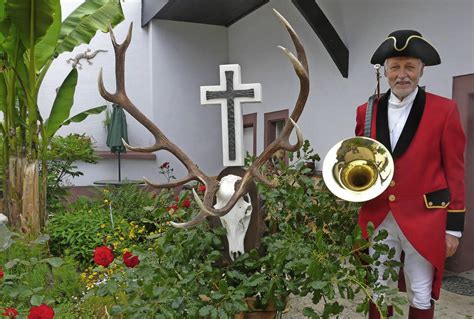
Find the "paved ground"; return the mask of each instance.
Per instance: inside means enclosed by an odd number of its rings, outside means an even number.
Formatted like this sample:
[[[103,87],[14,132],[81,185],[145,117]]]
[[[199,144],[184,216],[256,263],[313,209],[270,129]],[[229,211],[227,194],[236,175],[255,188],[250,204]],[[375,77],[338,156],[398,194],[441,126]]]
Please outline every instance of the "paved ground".
[[[435,311],[435,319],[470,319],[474,318],[474,296],[462,295],[442,289],[441,295],[440,299],[436,302]],[[283,314],[282,318],[289,319],[300,319],[307,318],[302,315],[303,308],[313,306],[310,297],[302,298],[294,297],[290,299],[288,310]],[[344,319],[359,319],[366,318],[355,311],[356,304],[346,301],[341,302],[345,307],[345,311],[337,318]],[[473,270],[459,274],[447,274],[447,276],[454,275],[474,280],[474,268]],[[407,306],[403,317],[399,316],[394,318],[406,318],[408,311],[408,306]],[[322,309],[319,304],[315,309]]]

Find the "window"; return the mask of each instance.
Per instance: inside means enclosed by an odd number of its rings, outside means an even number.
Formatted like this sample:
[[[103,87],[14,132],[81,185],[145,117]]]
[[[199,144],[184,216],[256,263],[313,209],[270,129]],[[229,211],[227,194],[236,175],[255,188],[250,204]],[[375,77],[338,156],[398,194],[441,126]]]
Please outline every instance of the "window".
[[[266,113],[264,115],[265,128],[264,133],[264,147],[266,147],[272,143],[281,133],[284,126],[289,117],[289,113],[288,109],[284,110]],[[283,160],[288,164],[288,158],[286,152],[280,151],[273,155],[273,160]]]
[[[248,153],[251,155],[256,155],[256,147],[257,125],[257,113],[250,113],[252,114],[247,114],[243,116],[243,123],[244,129],[243,133],[244,147],[244,151],[245,157]]]

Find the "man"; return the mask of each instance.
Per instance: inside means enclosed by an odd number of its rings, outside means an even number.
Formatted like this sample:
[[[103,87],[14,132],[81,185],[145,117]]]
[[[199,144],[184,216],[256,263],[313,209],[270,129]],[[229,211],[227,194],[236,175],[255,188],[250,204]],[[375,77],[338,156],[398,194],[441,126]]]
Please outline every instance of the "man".
[[[413,319],[433,318],[434,306],[431,298],[438,299],[440,291],[445,259],[455,253],[464,223],[464,158],[465,138],[456,104],[453,100],[425,92],[418,84],[425,66],[440,64],[440,58],[434,47],[422,37],[420,33],[410,30],[399,30],[390,34],[374,53],[370,63],[384,65],[384,73],[391,89],[373,104],[371,137],[383,143],[392,153],[395,166],[394,177],[388,188],[378,197],[365,203],[360,210],[359,223],[367,237],[367,223],[372,222],[375,227],[375,234],[382,229],[388,230],[388,237],[383,241],[396,250],[395,258],[400,258],[404,254],[404,276],[409,288],[408,295],[410,306],[408,318]],[[367,103],[357,108],[357,118],[356,135],[363,135]],[[373,303],[369,309],[369,318],[379,318],[380,314]],[[378,268],[380,283],[387,284],[382,278],[383,265]],[[389,306],[389,317],[392,311]]]

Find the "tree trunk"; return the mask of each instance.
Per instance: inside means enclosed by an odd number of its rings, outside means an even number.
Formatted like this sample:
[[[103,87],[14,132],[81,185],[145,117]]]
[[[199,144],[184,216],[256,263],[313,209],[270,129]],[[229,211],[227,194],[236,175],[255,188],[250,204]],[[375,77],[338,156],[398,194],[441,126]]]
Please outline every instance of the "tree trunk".
[[[40,200],[39,183],[39,165],[38,161],[35,161],[27,164],[24,168],[23,195],[22,202],[22,212],[21,216],[22,230],[25,230],[30,233],[37,234],[40,232],[41,228]]]
[[[9,218],[13,227],[27,233],[39,233],[41,228],[40,208],[39,177],[39,166],[38,161],[29,162],[25,157],[11,157],[9,163],[9,194],[5,197],[9,199]]]
[[[8,203],[9,220],[12,226],[16,229],[21,229],[21,219],[23,184],[23,175],[25,163],[27,162],[26,158],[22,157],[10,157],[9,162],[9,173],[8,182],[9,186],[5,197],[8,201],[7,205]]]

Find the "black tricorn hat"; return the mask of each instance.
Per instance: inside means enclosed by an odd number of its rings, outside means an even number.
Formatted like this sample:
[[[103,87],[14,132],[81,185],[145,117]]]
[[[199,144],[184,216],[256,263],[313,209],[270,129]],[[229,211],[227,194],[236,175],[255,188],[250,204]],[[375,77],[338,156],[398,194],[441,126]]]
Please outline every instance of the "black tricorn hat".
[[[425,39],[422,36],[419,32],[412,30],[397,30],[388,35],[384,42],[376,49],[371,59],[371,63],[383,65],[387,58],[396,57],[412,57],[419,58],[427,66],[436,65],[441,63],[440,56],[434,47]]]

